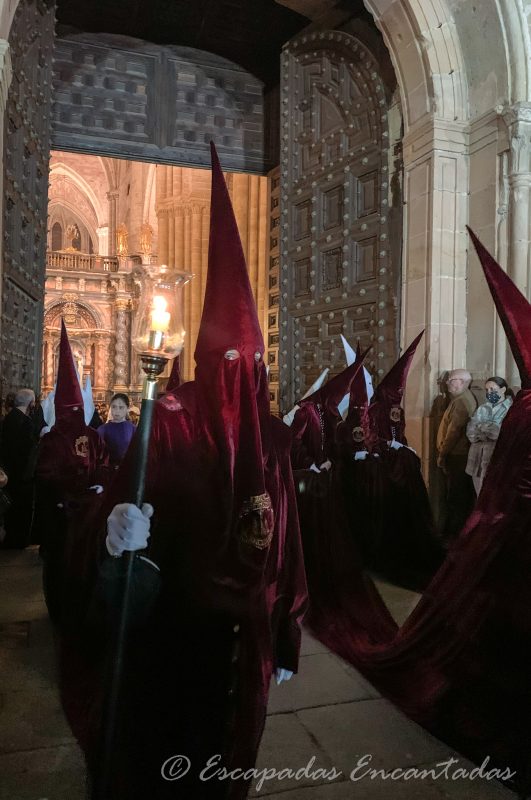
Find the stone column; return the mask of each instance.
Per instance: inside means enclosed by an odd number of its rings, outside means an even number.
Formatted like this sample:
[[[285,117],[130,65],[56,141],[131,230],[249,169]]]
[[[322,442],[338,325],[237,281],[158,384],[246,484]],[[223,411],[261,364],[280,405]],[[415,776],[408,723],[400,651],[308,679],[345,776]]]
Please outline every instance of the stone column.
[[[118,189],[113,189],[106,194],[109,202],[109,215],[108,238],[108,251],[106,255],[111,256],[115,256],[117,252],[117,244],[116,240],[117,226],[117,208],[119,193]]]
[[[46,352],[45,374],[44,378],[47,390],[51,390],[53,388],[55,376],[54,375],[54,361],[53,357],[54,353],[54,344],[51,332],[46,332],[45,336]]]
[[[467,236],[465,227],[468,211],[468,143],[466,127],[459,123],[432,119],[423,126],[410,131],[403,139],[404,167],[404,250],[402,262],[402,322],[401,343],[404,347],[424,328],[425,332],[408,377],[406,400],[407,435],[410,442],[422,458],[424,475],[429,478],[429,456],[433,455],[436,421],[431,415],[432,403],[438,392],[438,379],[445,370],[466,366],[466,296]]]
[[[175,225],[176,221],[175,216],[175,210],[176,209],[172,208],[169,213],[168,218],[168,250],[167,263],[171,266],[175,265],[176,254],[175,249],[176,244],[175,235]]]
[[[129,379],[129,327],[130,303],[128,299],[122,298],[118,298],[115,302],[116,321],[115,326],[116,335],[114,377],[114,391],[127,391]]]
[[[110,333],[99,331],[94,333],[94,337],[96,346],[96,360],[94,372],[94,386],[93,388],[95,392],[105,392],[111,387],[107,385],[107,365],[110,340]]]
[[[188,325],[185,343],[185,364],[186,376],[192,378],[194,369],[193,350],[192,342],[195,343],[198,333],[202,307],[202,263],[203,259],[202,248],[202,224],[203,216],[206,212],[205,206],[199,203],[193,203],[191,207],[190,242],[190,251],[189,259],[183,268],[193,273],[195,277],[186,288],[187,296],[186,307],[190,309]]]
[[[523,102],[514,105],[504,113],[504,119],[508,127],[510,146],[508,165],[509,200],[508,207],[508,253],[507,272],[526,297],[530,297],[530,264],[529,260],[530,230],[529,212],[530,208],[531,172],[531,103]],[[513,385],[520,385],[519,375],[514,361],[511,357],[507,363],[507,381]]]
[[[159,263],[167,263],[169,254],[169,216],[170,210],[167,208],[160,208],[157,210],[158,228],[158,257]]]
[[[508,261],[508,221],[509,205],[508,160],[508,152],[502,152],[498,157],[498,195],[496,243],[497,241],[496,258],[501,265],[506,265]],[[498,315],[495,311],[495,334],[494,367],[492,371],[497,375],[505,377],[507,373],[508,346],[504,329]]]
[[[109,226],[107,225],[105,226],[101,226],[96,229],[96,233],[98,238],[97,245],[97,255],[107,255],[109,252]]]

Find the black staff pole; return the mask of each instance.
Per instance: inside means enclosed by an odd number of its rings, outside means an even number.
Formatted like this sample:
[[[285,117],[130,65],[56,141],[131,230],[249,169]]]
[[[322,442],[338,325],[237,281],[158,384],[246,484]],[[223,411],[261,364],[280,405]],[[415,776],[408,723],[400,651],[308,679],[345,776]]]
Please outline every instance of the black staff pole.
[[[102,733],[100,743],[100,753],[92,796],[92,800],[113,800],[111,793],[113,760],[115,750],[118,715],[124,659],[128,630],[128,619],[135,552],[126,551],[121,558],[123,569],[121,602],[110,653],[110,669],[102,719]],[[157,391],[157,376],[161,374],[168,359],[160,356],[141,354],[142,367],[146,375],[143,390],[140,420],[133,444],[135,451],[134,470],[131,482],[131,502],[142,508],[146,477],[150,436]]]

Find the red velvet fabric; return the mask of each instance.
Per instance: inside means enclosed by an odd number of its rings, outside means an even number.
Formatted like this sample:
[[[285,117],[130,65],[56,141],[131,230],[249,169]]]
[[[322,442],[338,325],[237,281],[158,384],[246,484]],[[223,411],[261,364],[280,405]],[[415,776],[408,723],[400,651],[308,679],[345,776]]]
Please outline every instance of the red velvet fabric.
[[[65,326],[62,321],[58,372],[55,396],[56,420],[52,430],[40,439],[35,473],[36,499],[34,522],[34,532],[41,546],[40,552],[44,562],[43,584],[48,610],[53,621],[59,621],[64,601],[64,569],[65,549],[70,546],[69,539],[73,528],[80,525],[100,506],[101,498],[93,491],[89,491],[89,487],[98,484],[105,487],[109,479],[109,456],[106,446],[95,430],[85,424],[81,391],[73,360]]]
[[[470,235],[479,258],[499,315],[502,322],[516,362],[519,369],[522,388],[531,388],[531,316],[529,312],[529,302],[482,244],[472,230],[467,226]]]
[[[366,574],[355,539],[350,532],[346,511],[341,461],[337,458],[335,438],[338,419],[337,404],[349,389],[349,385],[357,371],[363,377],[362,363],[360,359],[356,370],[348,367],[349,377],[335,397],[336,405],[332,408],[307,398],[296,413],[291,427],[292,437],[292,460],[310,602],[307,623],[317,637],[334,642],[337,636],[347,635],[353,650],[364,652],[366,647],[392,639],[397,629],[374,584]],[[308,469],[313,463],[318,467],[327,459],[332,460],[332,468],[318,474]],[[319,392],[312,396],[324,400]]]
[[[289,457],[290,432],[280,421],[270,417],[269,447],[265,463],[265,485],[274,509],[273,537],[261,560],[259,577],[253,554],[241,546],[228,559],[223,511],[227,501],[217,451],[213,449],[193,391],[195,383],[186,384],[187,396],[172,395],[157,405],[150,449],[146,498],[155,508],[148,556],[161,567],[162,589],[157,605],[135,636],[128,659],[128,681],[119,760],[120,783],[115,797],[121,800],[179,797],[183,786],[161,782],[159,775],[161,763],[174,752],[184,752],[197,764],[222,751],[225,766],[250,768],[254,763],[264,723],[270,677],[275,665],[297,671],[301,620],[306,604],[306,587]],[[98,670],[99,642],[92,637],[88,643],[68,641],[63,652],[63,700],[71,725],[91,760],[98,728],[101,679]],[[88,582],[87,603],[102,550],[102,532],[98,545],[87,531],[82,544],[78,539],[74,556],[79,588]],[[126,492],[131,457],[128,453],[102,515]],[[221,797],[221,788],[192,783],[189,788],[194,798]],[[227,798],[245,798],[246,782],[231,780]],[[229,724],[232,732],[227,739],[225,729],[209,736],[207,728]],[[87,700],[80,703],[80,680]],[[220,705],[222,697],[231,699],[227,707]],[[79,570],[79,559],[85,559],[85,569]],[[205,709],[204,695],[209,698],[210,710]]]
[[[319,389],[311,395],[299,401],[299,405],[308,404],[320,404],[326,412],[328,416],[339,418],[338,405],[344,396],[349,393],[351,384],[356,375],[360,370],[364,356],[352,364],[330,379]]]
[[[418,345],[424,333],[423,330],[412,342],[377,386],[369,408],[369,415],[373,435],[384,447],[386,442],[395,439],[402,443],[407,444],[405,437],[405,422],[404,413],[401,407],[408,373]]]
[[[172,393],[178,389],[181,384],[180,365],[180,356],[176,355],[173,361],[171,370],[166,387],[166,393]]]
[[[490,257],[485,269],[492,292],[501,286],[505,289],[495,298],[516,359],[522,371],[522,388],[504,421],[475,510],[413,612],[391,642],[360,646],[356,627],[345,610],[338,613],[334,628],[316,627],[315,632],[328,647],[360,669],[393,702],[414,719],[478,762],[489,756],[490,765],[517,770],[515,781],[525,795],[531,788],[529,767],[531,699],[529,668],[531,661],[530,587],[531,553],[529,538],[531,527],[531,391],[527,385],[525,346],[513,332],[516,325],[525,331],[531,317],[531,305],[512,292],[498,265]]]
[[[83,419],[83,400],[79,381],[74,364],[65,324],[63,319],[61,319],[61,327],[57,384],[54,403],[55,405],[56,421],[58,421],[64,416],[67,420],[72,419],[71,412],[77,408],[81,408],[81,416]]]

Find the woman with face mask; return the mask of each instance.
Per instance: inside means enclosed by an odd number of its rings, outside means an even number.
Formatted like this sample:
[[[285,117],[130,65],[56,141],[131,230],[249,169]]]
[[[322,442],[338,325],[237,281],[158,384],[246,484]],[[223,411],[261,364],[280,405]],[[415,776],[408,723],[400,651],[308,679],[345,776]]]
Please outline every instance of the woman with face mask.
[[[495,375],[485,382],[486,402],[478,407],[468,424],[466,432],[468,438],[471,443],[466,469],[467,474],[471,475],[476,493],[479,495],[486,472],[494,450],[502,422],[512,404],[513,393],[504,379]]]

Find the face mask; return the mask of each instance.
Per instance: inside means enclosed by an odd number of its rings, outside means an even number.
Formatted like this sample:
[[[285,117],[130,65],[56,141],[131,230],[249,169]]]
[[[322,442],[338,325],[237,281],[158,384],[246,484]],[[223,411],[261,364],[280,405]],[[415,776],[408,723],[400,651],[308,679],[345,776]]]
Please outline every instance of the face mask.
[[[486,394],[486,398],[489,403],[493,405],[497,404],[501,399],[501,395],[495,391],[493,390],[489,390]]]

